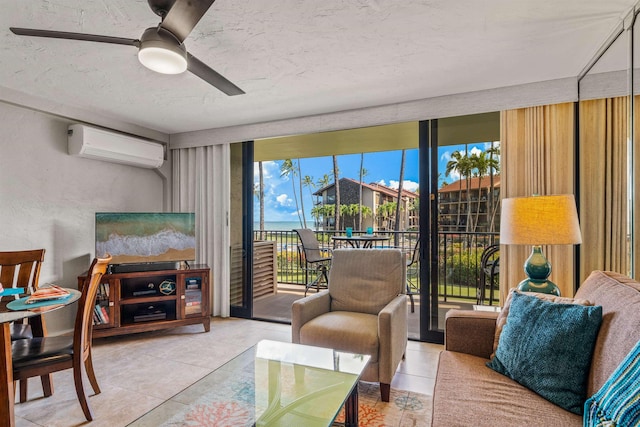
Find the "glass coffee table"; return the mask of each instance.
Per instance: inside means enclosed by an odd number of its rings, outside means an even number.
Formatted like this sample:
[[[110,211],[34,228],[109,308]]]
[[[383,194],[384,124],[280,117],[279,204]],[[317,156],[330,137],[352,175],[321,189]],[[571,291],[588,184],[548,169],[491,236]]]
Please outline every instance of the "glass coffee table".
[[[341,352],[330,349],[275,341],[263,340],[258,343],[132,423],[130,426],[174,426],[191,425],[242,426],[332,426],[344,405],[344,426],[354,427],[358,425],[358,404],[357,383],[371,356]]]

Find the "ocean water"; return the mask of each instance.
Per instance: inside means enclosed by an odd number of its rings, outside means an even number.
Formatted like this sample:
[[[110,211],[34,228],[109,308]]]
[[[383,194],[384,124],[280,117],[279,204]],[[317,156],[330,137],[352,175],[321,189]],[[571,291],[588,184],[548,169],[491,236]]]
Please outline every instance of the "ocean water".
[[[196,247],[195,236],[190,236],[170,229],[166,229],[157,233],[144,236],[111,234],[106,241],[96,241],[96,253],[101,254],[108,253],[115,257],[124,255],[131,256],[152,257],[164,254],[171,250],[183,251]]]
[[[167,213],[96,213],[96,254],[110,253],[114,258],[120,256],[143,257],[153,257],[168,253],[170,251],[181,251],[190,250],[195,252],[196,243],[194,218],[193,214]]]
[[[265,221],[264,229],[266,230],[289,231],[300,228],[304,228],[299,221]],[[307,221],[307,227],[315,230],[315,224],[311,221]],[[253,223],[254,230],[259,230],[260,226],[259,221]]]

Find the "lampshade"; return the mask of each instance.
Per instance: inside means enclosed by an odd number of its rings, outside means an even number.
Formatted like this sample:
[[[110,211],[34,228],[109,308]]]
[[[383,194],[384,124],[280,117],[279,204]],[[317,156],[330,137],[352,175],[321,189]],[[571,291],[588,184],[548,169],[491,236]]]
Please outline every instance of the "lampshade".
[[[169,32],[161,28],[152,28],[146,29],[140,40],[138,56],[139,61],[146,67],[159,73],[168,74],[178,74],[187,70],[187,56],[185,47]]]
[[[538,196],[502,199],[502,204],[500,230],[500,243],[510,245],[561,245],[578,244],[582,242],[574,196],[570,194],[563,195]]]

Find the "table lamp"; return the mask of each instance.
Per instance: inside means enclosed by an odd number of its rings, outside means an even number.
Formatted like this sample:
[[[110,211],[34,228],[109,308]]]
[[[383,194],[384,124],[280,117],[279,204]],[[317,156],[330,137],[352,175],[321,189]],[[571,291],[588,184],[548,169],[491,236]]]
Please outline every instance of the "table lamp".
[[[531,254],[524,264],[524,270],[527,276],[518,286],[518,290],[560,295],[560,290],[554,283],[548,280],[551,270],[551,265],[542,252],[541,245],[568,245],[581,243],[581,235],[574,196],[570,194],[564,195],[538,196],[515,198],[509,198],[501,200],[502,206],[500,228],[500,243],[508,245],[533,245]]]

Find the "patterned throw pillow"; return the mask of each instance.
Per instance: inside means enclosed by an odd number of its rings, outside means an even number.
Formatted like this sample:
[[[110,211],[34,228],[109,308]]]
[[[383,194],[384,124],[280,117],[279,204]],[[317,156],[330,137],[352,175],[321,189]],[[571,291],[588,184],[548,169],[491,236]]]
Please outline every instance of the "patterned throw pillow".
[[[601,388],[590,398],[584,403],[584,427],[621,426],[640,426],[640,341],[639,341]]]
[[[586,395],[586,386],[593,350],[602,319],[602,307],[553,303],[527,294],[513,293],[511,306],[506,324],[503,329],[495,355],[486,365],[492,369],[509,377],[555,404],[571,412],[581,415]]]
[[[500,335],[506,323],[510,308],[511,301],[513,293],[517,293],[531,295],[550,302],[565,304],[576,304],[586,306],[593,306],[593,303],[585,299],[580,299],[556,296],[556,295],[532,292],[522,292],[513,287],[509,292],[505,301],[505,303],[500,312],[496,321],[496,326],[493,347],[493,352],[490,357],[491,358],[495,357],[495,352],[498,346]]]

